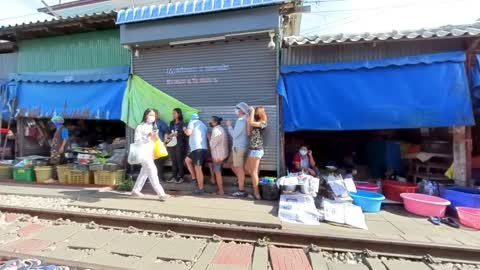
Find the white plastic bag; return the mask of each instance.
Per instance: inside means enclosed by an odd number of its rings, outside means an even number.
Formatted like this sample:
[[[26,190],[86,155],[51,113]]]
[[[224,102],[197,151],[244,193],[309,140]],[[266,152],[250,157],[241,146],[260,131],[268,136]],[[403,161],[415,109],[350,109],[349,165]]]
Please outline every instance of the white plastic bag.
[[[130,147],[128,157],[128,163],[131,165],[141,164],[149,158],[153,158],[153,148],[149,148],[147,144],[135,143],[131,144],[130,143]]]

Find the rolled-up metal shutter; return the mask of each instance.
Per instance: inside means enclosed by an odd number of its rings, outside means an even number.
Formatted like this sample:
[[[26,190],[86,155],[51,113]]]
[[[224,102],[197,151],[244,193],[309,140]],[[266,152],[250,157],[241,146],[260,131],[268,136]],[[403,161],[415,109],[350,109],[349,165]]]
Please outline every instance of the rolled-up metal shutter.
[[[134,72],[148,82],[168,94],[189,105],[202,110],[200,114],[203,121],[207,121],[210,116],[215,115],[228,119],[234,120],[234,105],[242,100],[252,106],[262,105],[266,107],[269,118],[269,125],[266,132],[266,154],[261,164],[262,170],[277,170],[277,164],[279,143],[278,138],[278,116],[276,86],[276,56],[275,51],[268,49],[268,37],[263,36],[258,38],[239,39],[196,44],[143,48],[139,49],[139,57],[134,57],[133,66]]]

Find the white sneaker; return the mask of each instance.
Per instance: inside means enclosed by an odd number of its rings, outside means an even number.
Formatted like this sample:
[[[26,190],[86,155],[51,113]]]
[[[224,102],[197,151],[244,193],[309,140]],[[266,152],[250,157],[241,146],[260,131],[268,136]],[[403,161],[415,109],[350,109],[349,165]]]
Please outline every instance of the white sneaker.
[[[133,192],[132,191],[131,196],[136,197],[145,197],[143,196],[145,195],[140,192]]]
[[[159,196],[159,200],[161,201],[165,201],[170,198],[171,198],[171,196],[167,194],[166,194],[162,196]]]

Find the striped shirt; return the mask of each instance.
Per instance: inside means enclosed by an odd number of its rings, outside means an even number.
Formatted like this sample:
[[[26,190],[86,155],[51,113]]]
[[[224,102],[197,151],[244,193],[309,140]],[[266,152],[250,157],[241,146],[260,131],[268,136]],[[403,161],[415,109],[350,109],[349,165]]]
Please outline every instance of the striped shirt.
[[[227,135],[223,127],[219,125],[213,128],[211,137],[210,142],[210,148],[213,161],[214,160],[223,160],[227,158],[228,156],[228,140]]]

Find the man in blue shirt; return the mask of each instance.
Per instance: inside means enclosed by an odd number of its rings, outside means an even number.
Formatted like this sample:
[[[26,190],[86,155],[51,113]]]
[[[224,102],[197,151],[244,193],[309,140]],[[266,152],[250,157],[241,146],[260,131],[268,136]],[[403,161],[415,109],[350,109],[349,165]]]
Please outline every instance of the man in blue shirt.
[[[201,195],[205,193],[204,188],[204,177],[202,169],[205,162],[207,158],[207,132],[208,128],[203,122],[199,120],[199,115],[195,113],[191,115],[190,120],[188,127],[184,127],[184,131],[187,136],[189,136],[189,142],[190,152],[185,161],[187,165],[189,171],[192,176],[192,181],[198,183],[198,189],[194,191],[194,194]]]
[[[61,116],[55,116],[50,120],[55,126],[57,128],[51,141],[50,162],[53,165],[57,165],[62,163],[64,159],[64,155],[66,146],[69,138],[69,134],[68,130],[64,125],[64,118]]]
[[[160,138],[163,143],[165,140],[165,135],[169,132],[169,128],[167,124],[163,121],[161,119],[160,114],[158,110],[154,110],[156,114],[156,118],[155,126],[158,131],[159,138]],[[168,157],[162,157],[164,158],[159,158],[155,160],[156,168],[157,166],[158,176],[160,181],[164,181],[164,172],[165,162],[167,161]]]

